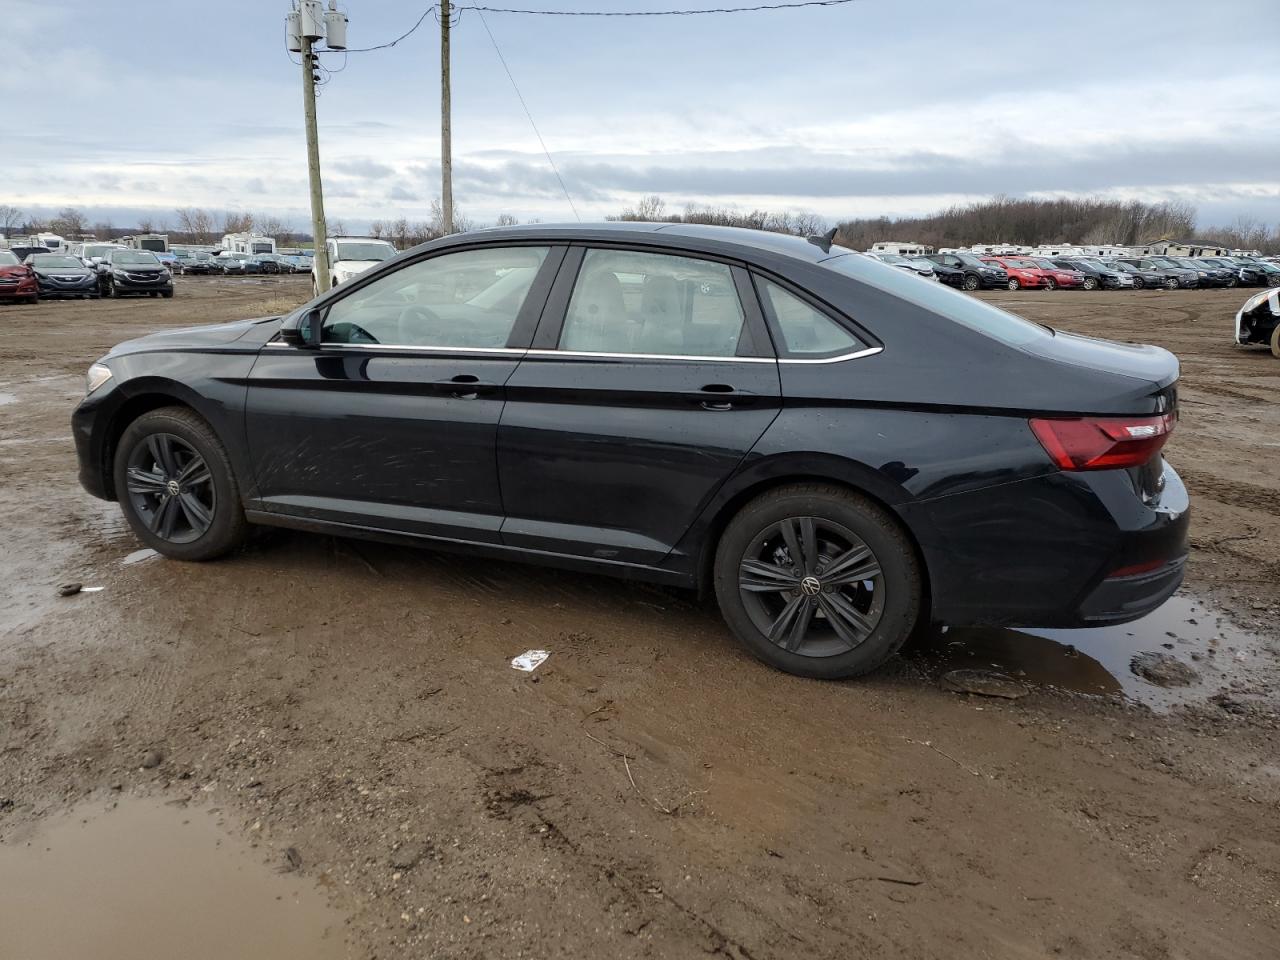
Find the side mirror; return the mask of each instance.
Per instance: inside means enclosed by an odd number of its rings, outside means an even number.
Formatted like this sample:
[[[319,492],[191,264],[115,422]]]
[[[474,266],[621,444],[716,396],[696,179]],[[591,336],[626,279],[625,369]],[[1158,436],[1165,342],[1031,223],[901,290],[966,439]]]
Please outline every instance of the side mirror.
[[[320,309],[312,308],[305,313],[294,323],[286,323],[281,329],[281,339],[290,346],[316,348],[321,344],[323,313]]]

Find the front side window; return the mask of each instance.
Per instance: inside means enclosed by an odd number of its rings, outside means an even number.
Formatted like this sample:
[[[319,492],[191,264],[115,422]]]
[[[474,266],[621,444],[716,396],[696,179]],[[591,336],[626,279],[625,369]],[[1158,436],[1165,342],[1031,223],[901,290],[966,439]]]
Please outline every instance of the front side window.
[[[683,356],[732,357],[736,355],[745,319],[730,267],[716,262],[674,255],[597,249],[586,252],[568,307],[559,345],[565,351]]]
[[[766,307],[782,337],[786,354],[796,357],[830,357],[863,349],[867,346],[833,319],[774,282],[758,277],[757,283]]]
[[[322,340],[327,343],[463,348],[504,348],[549,247],[520,247],[471,250],[445,254],[405,266],[360,288],[332,304],[324,321]]]

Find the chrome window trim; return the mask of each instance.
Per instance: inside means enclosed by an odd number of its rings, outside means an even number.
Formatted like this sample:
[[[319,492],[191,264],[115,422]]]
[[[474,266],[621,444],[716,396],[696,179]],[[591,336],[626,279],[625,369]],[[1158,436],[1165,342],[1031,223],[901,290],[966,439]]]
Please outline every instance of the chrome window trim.
[[[575,351],[555,349],[530,349],[527,353],[532,357],[594,359],[647,360],[661,360],[703,362],[719,362],[776,363],[775,358],[756,357],[677,355],[638,353]]]
[[[381,344],[361,344],[334,342],[322,342],[318,347],[325,349],[384,351],[436,354],[486,354],[508,356],[523,356],[527,351],[523,348],[495,348],[461,347]],[[266,346],[271,347],[294,349],[291,345],[279,340],[268,341]]]
[[[481,348],[379,344],[354,344],[322,341],[320,348],[365,351],[391,351],[421,354],[443,354],[448,355],[471,354],[549,358],[625,360],[644,360],[727,363],[773,363],[815,365],[829,364],[864,358],[884,352],[881,345],[830,357],[808,358],[738,357],[573,351],[555,349]],[[278,340],[267,342],[266,347],[294,349],[291,345]]]

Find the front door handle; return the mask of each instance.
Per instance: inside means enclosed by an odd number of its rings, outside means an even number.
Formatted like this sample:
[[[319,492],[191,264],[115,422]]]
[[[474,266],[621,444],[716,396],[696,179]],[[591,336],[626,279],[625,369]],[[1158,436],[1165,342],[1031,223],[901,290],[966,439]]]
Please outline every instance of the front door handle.
[[[487,392],[498,387],[498,384],[483,382],[476,376],[469,374],[459,374],[447,380],[435,381],[432,385],[445,394],[460,399],[475,399],[481,391]]]

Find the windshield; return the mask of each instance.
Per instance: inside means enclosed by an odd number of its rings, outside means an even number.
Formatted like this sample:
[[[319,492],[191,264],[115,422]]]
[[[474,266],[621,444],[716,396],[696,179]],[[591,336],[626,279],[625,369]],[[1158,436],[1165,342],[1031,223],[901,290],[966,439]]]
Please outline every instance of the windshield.
[[[842,255],[822,261],[821,265],[961,324],[973,330],[1013,346],[1025,344],[1053,334],[1046,328],[940,283],[922,282],[919,277],[898,269],[884,270],[868,258],[851,255]]]
[[[71,256],[48,254],[32,255],[32,265],[47,268],[67,268],[84,269],[80,260]]]
[[[112,264],[139,265],[159,265],[159,261],[151,252],[137,251],[119,251],[111,255]]]
[[[974,256],[961,254],[956,256],[961,263],[967,266],[978,268],[989,268],[993,265],[980,260]]]
[[[0,266],[10,266],[19,265],[19,261],[15,254],[8,251],[0,251]]]
[[[104,256],[116,247],[110,244],[99,244],[97,245],[87,245],[83,247],[82,256],[86,258],[99,257]]]
[[[1025,258],[1009,258],[1004,261],[1007,265],[1023,269],[1033,269],[1037,268],[1036,262]]]
[[[395,255],[396,251],[390,244],[376,241],[366,242],[341,242],[336,244],[336,259],[342,261],[384,261]]]
[[[1054,263],[1050,260],[1046,258],[1034,258],[1030,261],[1043,269],[1053,270],[1066,269]]]

